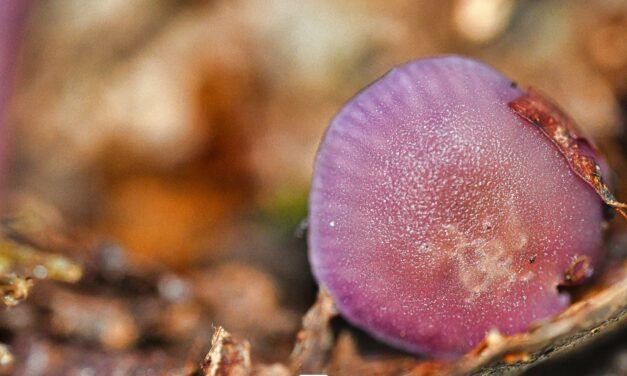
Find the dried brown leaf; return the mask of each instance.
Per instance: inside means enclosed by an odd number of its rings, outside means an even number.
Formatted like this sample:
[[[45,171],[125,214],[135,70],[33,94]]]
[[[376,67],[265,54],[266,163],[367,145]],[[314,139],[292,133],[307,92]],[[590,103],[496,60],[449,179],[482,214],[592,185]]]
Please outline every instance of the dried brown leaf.
[[[46,278],[66,282],[77,282],[82,276],[82,267],[73,261],[65,257],[58,255],[49,253],[27,246],[4,240],[0,240],[0,269],[7,271],[19,270],[34,275],[38,278],[42,279]]]
[[[15,229],[11,228],[11,224],[4,223],[0,229],[0,273],[15,273],[27,275],[32,275],[40,279],[51,279],[64,282],[73,283],[81,279],[83,272],[82,266],[66,257],[46,251],[21,240],[23,238],[20,233],[16,233]]]
[[[566,159],[571,169],[588,184],[593,187],[603,201],[627,219],[627,205],[616,200],[603,180],[601,168],[594,156],[586,153],[586,148],[593,152],[597,148],[588,140],[581,136],[573,120],[564,113],[553,103],[533,88],[530,88],[527,93],[515,99],[508,104],[510,108],[520,116],[538,127],[557,147]]]
[[[21,277],[12,273],[10,274],[0,274],[0,295],[3,304],[7,307],[11,307],[16,305],[21,301],[27,298],[30,291],[34,284],[32,279],[28,277]]]
[[[204,376],[243,376],[251,374],[250,344],[246,341],[237,341],[222,327],[220,326],[215,329],[212,339],[211,347],[204,360],[201,365]]]
[[[329,352],[333,344],[333,338],[329,323],[332,318],[338,314],[332,298],[326,289],[321,288],[316,301],[303,318],[303,326],[297,335],[295,345],[289,360],[290,368],[294,373],[320,372],[325,363]]]

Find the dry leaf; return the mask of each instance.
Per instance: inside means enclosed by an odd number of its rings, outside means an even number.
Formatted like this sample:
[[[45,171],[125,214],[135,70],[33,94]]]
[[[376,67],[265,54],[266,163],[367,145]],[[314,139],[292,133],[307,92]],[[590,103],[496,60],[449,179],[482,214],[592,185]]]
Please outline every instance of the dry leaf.
[[[201,366],[204,376],[242,376],[251,374],[250,344],[246,341],[238,342],[222,327],[220,326],[215,329],[212,339],[211,347],[204,360]]]
[[[30,291],[34,284],[32,279],[28,277],[19,277],[12,273],[10,274],[0,274],[0,295],[3,304],[7,307],[11,307],[16,305],[21,301],[27,298]]]
[[[510,102],[509,106],[520,116],[535,125],[555,144],[566,159],[572,170],[586,182],[593,187],[605,203],[627,218],[627,204],[617,201],[604,182],[600,165],[594,158],[595,146],[588,140],[580,135],[574,122],[554,104],[536,90],[531,87],[527,93]]]
[[[333,338],[329,324],[330,321],[337,313],[334,302],[329,293],[325,289],[321,288],[316,302],[303,317],[303,327],[297,335],[295,347],[290,357],[290,369],[295,373],[319,372],[325,363],[329,351],[333,345]]]

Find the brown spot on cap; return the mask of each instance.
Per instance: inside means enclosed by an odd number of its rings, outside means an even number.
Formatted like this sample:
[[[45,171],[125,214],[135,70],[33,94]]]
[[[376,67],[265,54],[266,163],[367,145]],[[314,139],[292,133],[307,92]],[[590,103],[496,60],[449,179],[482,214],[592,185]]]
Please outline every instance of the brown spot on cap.
[[[572,261],[564,276],[564,285],[576,285],[581,283],[591,277],[593,273],[593,269],[590,262],[589,258],[586,256],[575,256]]]

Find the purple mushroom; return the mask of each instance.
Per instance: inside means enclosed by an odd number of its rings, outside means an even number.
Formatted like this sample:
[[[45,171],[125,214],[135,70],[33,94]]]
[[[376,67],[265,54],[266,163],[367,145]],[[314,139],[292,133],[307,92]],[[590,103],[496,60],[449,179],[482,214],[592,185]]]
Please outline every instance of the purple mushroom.
[[[508,105],[525,94],[512,81],[490,67],[469,59],[450,56],[414,61],[394,69],[350,100],[331,122],[318,151],[310,196],[309,233],[310,260],[317,281],[332,294],[339,311],[347,320],[385,342],[408,351],[440,357],[457,357],[479,343],[492,328],[509,335],[527,330],[532,323],[560,312],[571,302],[568,293],[557,291],[560,285],[578,283],[591,276],[601,257],[603,213],[603,202],[592,186],[575,173],[555,142]]]

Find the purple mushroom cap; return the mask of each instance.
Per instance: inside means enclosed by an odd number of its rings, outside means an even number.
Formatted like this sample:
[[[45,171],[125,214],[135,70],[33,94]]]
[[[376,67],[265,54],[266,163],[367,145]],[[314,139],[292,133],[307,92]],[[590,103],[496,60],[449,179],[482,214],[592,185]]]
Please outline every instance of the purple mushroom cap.
[[[316,279],[333,297],[339,311],[347,320],[385,342],[408,351],[442,357],[459,356],[478,344],[492,328],[506,335],[526,331],[532,323],[562,311],[570,302],[568,293],[558,291],[558,285],[567,283],[571,272],[590,277],[601,256],[603,205],[595,190],[572,171],[562,153],[540,130],[514,113],[507,103],[524,94],[511,80],[486,65],[470,59],[448,56],[414,61],[394,69],[350,100],[330,123],[317,154],[309,204],[309,256]]]

